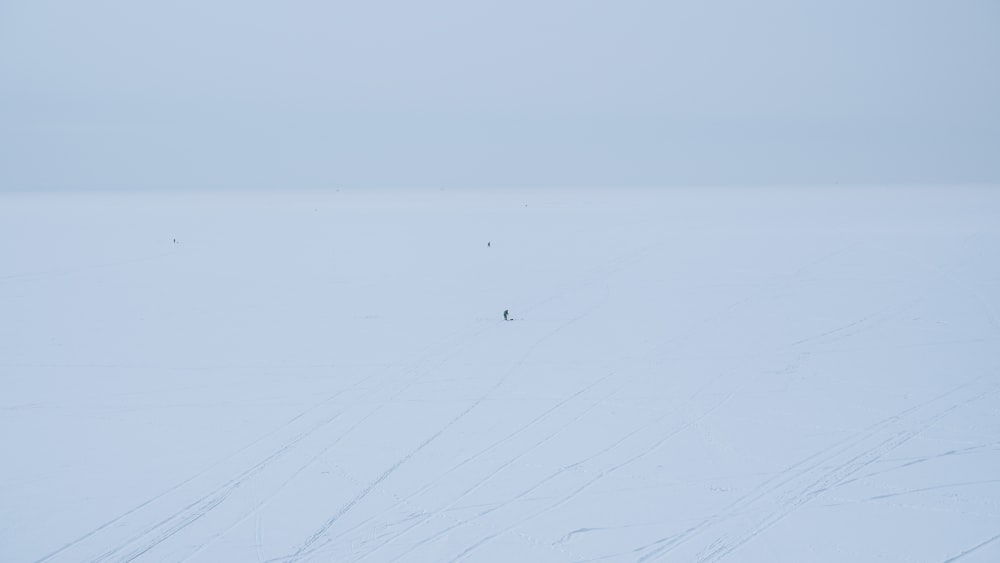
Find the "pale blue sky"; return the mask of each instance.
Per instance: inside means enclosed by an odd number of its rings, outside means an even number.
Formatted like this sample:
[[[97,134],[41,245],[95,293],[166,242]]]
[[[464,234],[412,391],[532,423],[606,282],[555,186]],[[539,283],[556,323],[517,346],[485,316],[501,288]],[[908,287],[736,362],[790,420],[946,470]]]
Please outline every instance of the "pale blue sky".
[[[325,1],[136,1],[0,0],[0,189],[166,189],[409,186],[430,187],[920,182],[999,182],[1000,176],[1000,3],[995,0],[683,1]]]

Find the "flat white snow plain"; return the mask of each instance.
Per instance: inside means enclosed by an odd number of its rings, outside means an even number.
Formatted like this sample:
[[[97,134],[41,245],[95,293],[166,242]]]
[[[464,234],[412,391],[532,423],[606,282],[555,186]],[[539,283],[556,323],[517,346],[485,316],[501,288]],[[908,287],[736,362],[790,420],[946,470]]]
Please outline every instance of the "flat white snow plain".
[[[1000,561],[1000,190],[983,187],[611,190],[373,191],[177,194],[5,194],[0,198],[0,561],[154,561],[764,561],[769,562]]]

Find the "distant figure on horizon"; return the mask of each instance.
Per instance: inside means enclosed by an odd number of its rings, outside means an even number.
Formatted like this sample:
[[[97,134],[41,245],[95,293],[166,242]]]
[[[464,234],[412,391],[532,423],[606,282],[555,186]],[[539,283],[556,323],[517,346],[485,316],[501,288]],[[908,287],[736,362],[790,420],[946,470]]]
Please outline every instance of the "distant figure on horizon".
[[[173,241],[174,244],[178,243],[177,242],[176,238],[174,238]]]
[[[490,241],[489,240],[487,246],[490,247],[491,245]]]
[[[505,321],[510,320],[509,317],[509,311],[505,309],[503,313],[504,319]]]

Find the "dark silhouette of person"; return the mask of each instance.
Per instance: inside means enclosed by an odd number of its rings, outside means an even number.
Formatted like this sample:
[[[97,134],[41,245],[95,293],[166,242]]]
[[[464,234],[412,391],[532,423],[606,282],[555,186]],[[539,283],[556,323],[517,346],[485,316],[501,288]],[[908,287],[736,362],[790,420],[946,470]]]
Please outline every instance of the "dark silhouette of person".
[[[510,320],[509,317],[509,311],[505,309],[503,313],[504,319],[505,321]]]

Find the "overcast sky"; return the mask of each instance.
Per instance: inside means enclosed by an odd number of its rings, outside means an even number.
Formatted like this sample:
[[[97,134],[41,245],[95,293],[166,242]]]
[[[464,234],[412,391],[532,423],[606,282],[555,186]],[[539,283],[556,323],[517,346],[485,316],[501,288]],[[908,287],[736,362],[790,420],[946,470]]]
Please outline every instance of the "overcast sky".
[[[593,0],[258,1],[0,0],[0,189],[301,188],[391,186],[447,187],[1000,181],[1000,3],[996,0],[679,1]]]

